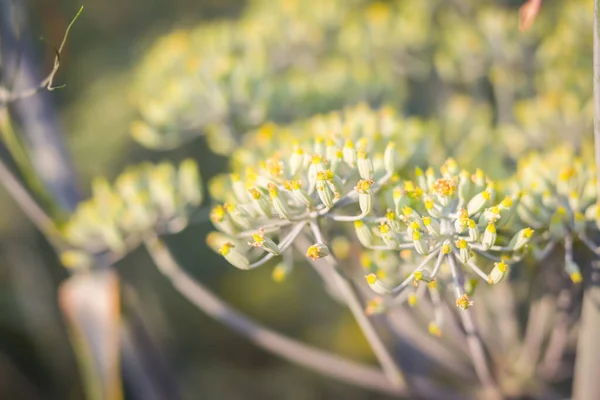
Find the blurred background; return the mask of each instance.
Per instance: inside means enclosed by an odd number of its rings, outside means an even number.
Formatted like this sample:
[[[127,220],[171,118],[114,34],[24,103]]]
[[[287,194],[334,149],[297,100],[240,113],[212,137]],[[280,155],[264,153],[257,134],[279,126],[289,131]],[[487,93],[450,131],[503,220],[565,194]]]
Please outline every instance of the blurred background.
[[[438,162],[450,153],[468,166],[486,167],[489,174],[501,178],[509,174],[521,153],[565,140],[584,148],[591,123],[591,1],[546,2],[532,29],[523,33],[518,29],[520,0],[374,1],[363,0],[310,2],[278,0],[97,0],[87,2],[70,35],[55,83],[67,86],[46,96],[56,108],[62,134],[74,163],[78,185],[83,196],[89,195],[91,178],[101,175],[113,180],[125,166],[142,161],[179,160],[190,156],[198,160],[204,182],[227,170],[230,150],[242,134],[270,120],[280,123],[365,102],[377,107],[390,103],[402,116],[433,120],[434,125],[422,124],[423,135],[431,135],[440,146],[430,156]],[[185,300],[156,271],[149,257],[139,248],[116,264],[127,321],[135,327],[158,385],[174,392],[172,399],[255,399],[384,398],[328,379],[269,355],[204,315]],[[0,263],[0,399],[84,399],[82,378],[57,300],[58,287],[68,276],[43,236],[28,222],[15,203],[4,191],[0,191]],[[274,328],[302,340],[364,362],[374,363],[373,356],[350,314],[326,295],[309,269],[295,268],[293,278],[275,284],[268,268],[240,274],[206,247],[204,237],[212,228],[207,220],[167,239],[182,265],[239,309]],[[43,72],[51,69],[56,47],[81,3],[69,0],[29,0],[23,2],[33,51]],[[125,387],[126,398],[141,398],[132,387]]]

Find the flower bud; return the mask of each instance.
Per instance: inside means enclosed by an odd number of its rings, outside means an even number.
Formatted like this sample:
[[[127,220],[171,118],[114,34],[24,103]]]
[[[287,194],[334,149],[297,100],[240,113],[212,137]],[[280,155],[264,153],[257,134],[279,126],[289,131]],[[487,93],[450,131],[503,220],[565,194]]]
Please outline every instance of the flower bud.
[[[400,215],[402,213],[402,209],[408,204],[410,200],[408,197],[400,187],[395,187],[393,191],[393,200],[395,208],[395,211],[396,215]]]
[[[327,256],[331,253],[330,252],[328,248],[325,244],[321,243],[318,243],[313,245],[308,248],[306,253],[306,257],[313,259],[311,260],[316,260]]]
[[[579,267],[574,261],[570,260],[566,260],[565,263],[565,270],[571,279],[574,284],[577,284],[582,282],[582,275]]]
[[[400,243],[397,236],[395,232],[393,232],[388,224],[383,221],[379,228],[380,234],[386,246],[390,249],[397,249]]]
[[[237,229],[233,222],[231,218],[226,212],[225,207],[218,205],[211,210],[210,217],[211,221],[216,228],[221,231],[227,234],[232,235],[237,233]]]
[[[316,187],[317,193],[321,201],[328,210],[333,207],[334,198],[334,194],[331,189],[326,180],[325,172],[319,172],[317,175]]]
[[[302,204],[307,207],[309,207],[312,205],[312,201],[306,192],[302,189],[300,181],[288,181],[284,182],[284,187],[288,190],[290,190],[294,199],[298,202]]]
[[[401,232],[401,227],[400,222],[396,215],[393,211],[388,209],[386,213],[386,223],[390,226],[391,230],[397,233]]]
[[[491,193],[487,189],[477,194],[468,202],[467,206],[467,210],[469,217],[479,212],[484,209],[489,202],[491,198]]]
[[[357,164],[360,177],[364,180],[372,180],[374,176],[374,168],[373,164],[371,160],[368,156],[366,152],[362,151],[358,153],[358,157]]]
[[[469,261],[472,256],[472,252],[465,239],[459,239],[455,244],[455,246],[458,250],[459,254],[458,255],[459,260],[464,264],[465,264]]]
[[[249,196],[245,184],[241,180],[239,174],[231,174],[232,187],[235,197],[239,203],[247,203],[249,200]]]
[[[260,229],[256,234],[253,234],[253,242],[248,242],[249,246],[261,248],[266,251],[274,255],[278,255],[281,254],[281,250],[280,250],[278,245],[268,237],[265,237],[264,230]]]
[[[231,243],[226,243],[220,248],[219,252],[229,263],[235,267],[240,269],[245,270],[249,269],[250,264],[248,259],[239,252],[235,250],[235,246]]]
[[[289,163],[290,171],[291,176],[295,176],[300,169],[302,168],[304,160],[304,152],[299,146],[295,146],[297,147],[293,150]]]
[[[413,275],[415,283],[421,282],[422,281],[428,283],[433,281],[430,274],[428,270],[423,270],[415,271]]]
[[[427,181],[425,175],[423,171],[420,167],[416,167],[415,170],[415,177],[416,181],[419,186],[419,187],[426,188],[431,186],[427,184]]]
[[[290,219],[291,213],[286,201],[282,197],[279,192],[279,190],[275,184],[269,183],[268,186],[268,190],[273,204],[273,208],[279,216],[283,219]]]
[[[494,207],[487,208],[484,210],[479,219],[479,226],[486,226],[490,223],[496,223],[501,217],[500,209],[499,206],[492,206]]]
[[[491,284],[496,284],[503,280],[506,275],[507,275],[508,271],[508,265],[503,261],[499,262],[495,262],[494,267],[488,276],[488,282]]]
[[[426,210],[431,217],[436,218],[440,218],[442,214],[442,211],[440,206],[436,204],[432,198],[428,197],[424,199],[424,205]]]
[[[505,225],[515,213],[519,203],[520,203],[521,193],[513,196],[507,196],[501,201],[499,205],[500,219],[496,226],[500,227]]]
[[[365,277],[370,288],[376,293],[380,295],[385,295],[391,293],[391,291],[387,288],[385,286],[377,277],[376,274],[372,273],[365,276]]]
[[[519,250],[528,244],[534,232],[532,228],[525,228],[516,233],[510,241],[508,245],[508,250],[515,251]]]
[[[467,171],[464,170],[460,172],[458,187],[457,189],[459,201],[458,207],[464,207],[467,202],[470,198],[471,193],[472,189],[472,181],[470,176]]]
[[[406,223],[411,223],[409,222],[417,221],[419,222],[421,218],[419,214],[413,209],[410,207],[406,206],[404,207],[403,207],[401,211],[403,218]]]
[[[332,138],[328,138],[325,142],[325,158],[331,162],[336,158],[336,154],[338,153],[338,149],[336,147],[336,143]],[[341,151],[340,154],[341,156]]]
[[[259,190],[255,188],[251,188],[249,191],[251,199],[251,203],[255,211],[260,215],[269,218],[272,216],[271,207],[268,201],[265,197]]]
[[[227,203],[222,206],[227,212],[232,221],[239,227],[243,229],[248,229],[251,227],[252,223],[250,215],[241,207],[231,203]]]
[[[436,219],[432,219],[431,217],[423,216],[422,219],[423,224],[429,233],[434,236],[439,236],[440,234],[440,224],[438,220]]]
[[[430,251],[429,246],[427,240],[424,239],[419,231],[415,231],[412,235],[413,244],[415,249],[419,254],[423,255],[427,255]]]
[[[460,170],[459,169],[458,163],[452,158],[448,158],[444,163],[440,169],[443,173],[445,175],[453,176],[458,174]]]
[[[330,169],[335,173],[343,161],[343,154],[341,150],[336,150],[336,152],[330,157],[332,158],[328,158],[330,161]]]
[[[315,139],[313,147],[314,154],[318,155],[323,156],[325,150],[324,141],[323,137],[319,136],[318,135]]]
[[[472,181],[473,181],[475,187],[473,188],[477,191],[480,191],[484,189],[486,184],[486,179],[485,175],[482,170],[478,169],[476,169],[475,173],[472,177]]]
[[[373,234],[370,228],[361,220],[359,220],[354,222],[355,231],[358,239],[361,244],[365,247],[371,247],[373,244]]]
[[[324,166],[322,162],[322,158],[318,155],[312,156],[311,162],[308,169],[308,194],[312,194],[316,184],[317,180],[318,174],[324,171]]]
[[[327,182],[334,195],[334,200],[337,201],[342,197],[343,193],[343,184],[339,176],[335,175],[332,170],[325,170],[325,174]]]
[[[357,162],[357,155],[356,150],[354,144],[351,140],[347,140],[342,151],[344,161],[351,167],[354,168]]]
[[[426,185],[422,187],[432,187],[437,178],[436,174],[433,168],[429,167],[425,172],[426,180]]]
[[[478,228],[476,224],[472,219],[468,219],[467,222],[467,228],[469,236],[472,241],[476,241],[479,240],[480,233]]]
[[[371,188],[373,181],[364,180],[360,180],[355,187],[356,192],[358,192],[359,196],[359,204],[362,214],[366,215],[370,213],[372,209],[373,199]]]
[[[450,241],[446,240],[442,246],[441,249],[442,254],[448,255],[449,254],[452,252],[452,249]]]
[[[473,301],[470,301],[468,296],[466,293],[456,299],[456,306],[459,308],[463,310],[467,310],[469,307],[473,306]]]
[[[395,149],[395,142],[388,142],[384,152],[384,167],[387,174],[392,174],[396,171],[397,165],[397,155]]]
[[[489,223],[486,228],[483,234],[481,241],[482,247],[483,245],[484,250],[489,250],[495,243],[497,236],[497,232],[496,227],[494,223]]]

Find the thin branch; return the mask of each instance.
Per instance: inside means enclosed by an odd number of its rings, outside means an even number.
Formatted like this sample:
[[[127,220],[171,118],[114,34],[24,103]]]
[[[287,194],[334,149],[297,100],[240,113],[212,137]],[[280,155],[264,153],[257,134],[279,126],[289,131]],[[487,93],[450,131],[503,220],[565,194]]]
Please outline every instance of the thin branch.
[[[415,273],[424,269],[427,265],[434,257],[441,252],[436,247],[429,255],[422,260],[422,261],[408,277],[404,281],[394,288],[392,290],[392,294],[396,295],[403,291],[414,279]]]
[[[60,251],[65,249],[66,245],[62,239],[53,221],[37,203],[28,191],[14,175],[1,158],[0,161],[0,181],[7,191],[30,220],[48,239],[52,245]]]
[[[177,262],[162,241],[157,236],[150,236],[145,239],[146,248],[159,270],[172,284],[177,291],[192,303],[210,316],[242,335],[261,348],[288,360],[323,374],[350,384],[384,393],[396,395],[406,395],[406,388],[389,383],[384,375],[376,369],[301,343],[271,330],[252,320],[233,308],[181,269]]]
[[[374,327],[372,322],[366,314],[362,303],[356,289],[351,282],[339,273],[337,262],[332,255],[312,262],[326,264],[331,271],[335,284],[344,298],[349,308],[371,347],[381,366],[385,375],[392,384],[400,387],[405,385],[403,375],[398,366],[394,358],[389,351]],[[317,238],[323,239],[318,226],[316,223],[311,223],[311,227]]]
[[[569,316],[571,308],[573,295],[571,287],[566,287],[561,290],[558,296],[556,303],[557,313],[554,323],[554,327],[550,336],[546,350],[541,362],[541,369],[545,376],[550,377],[555,377],[560,368],[564,352],[568,343],[569,321]]]
[[[489,368],[483,344],[474,319],[470,309],[458,311],[465,331],[467,343],[476,372],[489,398],[494,398],[501,399],[500,389],[498,387]],[[457,297],[464,296],[464,277],[461,269],[458,266],[453,253],[447,256],[449,263]]]
[[[53,68],[51,71],[37,86],[17,92],[13,92],[5,87],[0,85],[0,107],[12,102],[30,97],[34,95],[40,91],[45,89],[51,91],[62,87],[64,86],[54,86],[53,83],[60,66],[60,58],[68,37],[69,32],[83,10],[83,4],[67,27],[64,34],[62,41],[58,49],[55,49],[55,56]]]

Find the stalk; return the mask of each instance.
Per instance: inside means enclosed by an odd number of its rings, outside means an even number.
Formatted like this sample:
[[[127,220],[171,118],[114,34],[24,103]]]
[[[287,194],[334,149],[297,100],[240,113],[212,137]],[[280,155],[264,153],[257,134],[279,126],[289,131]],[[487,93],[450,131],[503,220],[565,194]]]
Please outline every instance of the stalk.
[[[573,399],[578,400],[600,398],[600,346],[598,346],[598,335],[600,331],[600,268],[597,263],[593,262],[589,277],[586,281],[581,320],[581,325],[578,340],[575,368]],[[594,142],[596,169],[596,187],[597,202],[600,198],[600,85],[600,23],[599,19],[600,7],[599,0],[594,0],[593,52],[594,115]]]

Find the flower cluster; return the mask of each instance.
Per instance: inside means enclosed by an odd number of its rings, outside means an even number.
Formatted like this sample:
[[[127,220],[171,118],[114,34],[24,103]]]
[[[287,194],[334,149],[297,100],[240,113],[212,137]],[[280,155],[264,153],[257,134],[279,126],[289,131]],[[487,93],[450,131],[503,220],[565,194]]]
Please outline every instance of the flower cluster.
[[[469,297],[478,279],[490,284],[497,284],[507,275],[509,266],[520,259],[533,234],[533,230],[527,227],[515,232],[512,226],[516,209],[521,197],[520,193],[500,195],[495,184],[479,170],[472,174],[459,168],[457,163],[450,159],[437,172],[430,168],[424,171],[417,167],[414,179],[402,181],[388,189],[385,215],[377,218],[367,218],[354,222],[357,238],[366,249],[361,262],[367,273],[365,277],[370,287],[385,298],[377,298],[369,304],[369,312],[381,312],[404,303],[415,304],[418,298],[428,292],[432,300],[435,312],[435,319],[430,326],[431,333],[441,333],[442,314],[440,288],[452,287],[457,307],[465,309],[473,304]]]
[[[422,82],[434,68],[450,95],[449,101],[428,101],[426,113],[437,116],[442,126],[439,142],[443,158],[452,155],[464,165],[497,169],[501,164],[503,154],[472,150],[489,148],[489,135],[509,147],[514,158],[542,142],[564,140],[564,131],[577,141],[589,127],[591,112],[591,93],[586,76],[590,76],[591,46],[580,40],[591,27],[591,13],[587,12],[589,4],[581,0],[544,5],[546,11],[525,36],[517,28],[517,9],[494,3],[467,7],[469,12],[454,2],[435,1],[423,2],[394,1],[380,2],[325,0],[316,6],[297,1],[264,1],[254,0],[239,21],[219,21],[188,30],[179,30],[160,39],[147,53],[140,65],[134,89],[134,98],[141,118],[132,125],[133,136],[148,147],[171,147],[204,132],[213,151],[229,154],[239,135],[268,120],[283,122],[342,107],[362,100],[371,103],[387,102],[401,109],[407,98],[424,96],[420,88],[414,94],[407,89],[407,80]],[[465,101],[466,93],[484,93],[490,82],[494,91],[494,101],[480,96],[471,96]],[[557,48],[577,52],[577,57],[556,56]],[[473,112],[467,104],[485,104],[483,112]],[[461,109],[468,109],[460,125],[455,123]],[[513,120],[528,129],[517,133]],[[520,90],[531,81],[536,91]],[[557,28],[548,30],[552,34],[542,34],[549,25]],[[578,59],[576,65],[565,60]]]
[[[348,1],[326,0],[316,5],[297,1],[268,1],[255,1],[240,21],[220,21],[185,31],[179,30],[161,39],[150,49],[139,67],[134,93],[141,118],[132,125],[132,133],[137,140],[150,147],[171,147],[199,133],[206,133],[215,151],[228,152],[232,148],[224,143],[224,138],[243,132],[267,119],[287,120],[337,108],[342,105],[365,100],[375,101],[383,96],[389,100],[404,98],[404,80],[394,76],[390,67],[391,53],[383,51],[386,67],[382,68],[378,50],[376,64],[373,52],[376,42],[386,38],[392,28],[403,25],[388,23],[373,29],[373,23],[391,12],[387,6],[368,7],[359,0]],[[348,53],[347,47],[361,50]],[[363,17],[365,7],[370,11]],[[371,57],[364,56],[370,51]]]
[[[573,259],[573,241],[578,238],[593,251],[597,252],[596,246],[590,238],[597,235],[600,218],[600,210],[596,202],[596,178],[595,167],[574,154],[573,149],[564,146],[546,154],[533,153],[520,161],[517,174],[517,183],[525,193],[518,208],[519,220],[524,224],[532,226],[540,233],[536,240],[536,246],[539,250],[534,254],[540,261],[550,254],[557,244],[563,243],[565,251],[565,269],[575,284],[582,280],[580,269]]]
[[[389,108],[377,111],[361,106],[343,112],[312,118],[307,124],[283,128],[269,127],[274,131],[284,133],[279,137],[274,135],[275,140],[256,140],[266,132],[264,128],[248,136],[248,147],[234,154],[235,172],[211,186],[211,193],[224,198],[225,203],[215,207],[211,213],[211,220],[218,230],[232,240],[217,239],[213,234],[210,242],[220,244],[220,252],[234,265],[243,269],[253,268],[286,251],[307,227],[324,217],[334,221],[357,221],[371,214],[377,201],[374,194],[398,178],[394,175],[406,162],[415,158],[422,151],[419,141],[411,141],[410,130],[400,129],[411,125],[398,119]],[[308,258],[316,259],[329,255],[329,249],[320,237],[315,237],[315,245],[305,250]],[[341,215],[333,210],[357,208],[354,215]],[[278,149],[268,158],[258,161],[257,157],[272,149]],[[245,238],[252,238],[251,242],[239,244]],[[304,134],[292,136],[302,130]],[[260,252],[268,253],[260,258]],[[255,263],[249,261],[258,258]]]
[[[77,209],[62,229],[65,238],[75,250],[66,254],[67,264],[73,264],[79,258],[74,255],[80,250],[91,254],[109,250],[117,254],[122,254],[132,242],[137,243],[144,233],[150,231],[177,231],[185,226],[191,211],[201,203],[203,195],[198,169],[194,160],[186,159],[177,167],[167,161],[154,165],[149,163],[128,167],[115,181],[113,185],[103,178],[93,181],[91,198],[79,204]]]
[[[328,256],[330,243],[325,239],[320,227],[324,223],[328,231],[347,232],[354,230],[358,240],[367,251],[363,258],[368,286],[385,298],[369,308],[373,311],[382,311],[416,296],[414,288],[427,287],[432,297],[443,298],[438,292],[440,285],[454,288],[456,306],[466,310],[472,303],[467,288],[471,277],[478,277],[491,284],[500,282],[507,273],[509,264],[519,260],[534,231],[529,226],[514,232],[511,223],[520,199],[520,193],[500,195],[496,185],[479,170],[472,174],[460,168],[453,159],[446,161],[439,171],[416,169],[413,180],[401,180],[397,173],[404,162],[396,150],[405,146],[401,135],[393,135],[393,126],[380,123],[388,120],[385,109],[378,125],[370,118],[345,118],[350,126],[341,123],[340,115],[313,120],[312,139],[292,142],[286,148],[285,139],[275,144],[279,149],[272,157],[258,163],[258,168],[230,175],[228,183],[220,182],[231,195],[225,204],[216,206],[211,213],[212,222],[221,233],[212,235],[209,242],[232,264],[241,269],[255,268],[286,252],[299,235],[312,234],[314,245],[304,250],[306,257],[313,260]],[[259,142],[250,147],[249,155],[261,155]],[[436,332],[441,330],[439,318],[431,328]],[[400,256],[382,254],[399,252]],[[370,126],[372,120],[374,129],[361,129]],[[486,258],[495,264],[485,263]]]

